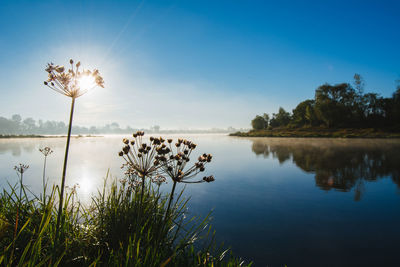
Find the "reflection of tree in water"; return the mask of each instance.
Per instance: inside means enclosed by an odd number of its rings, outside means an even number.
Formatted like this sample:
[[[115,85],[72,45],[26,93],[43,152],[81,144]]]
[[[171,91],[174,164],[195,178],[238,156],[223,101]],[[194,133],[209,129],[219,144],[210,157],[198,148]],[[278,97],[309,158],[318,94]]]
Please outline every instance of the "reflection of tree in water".
[[[374,181],[383,177],[390,176],[393,182],[400,188],[400,140],[342,139],[321,139],[263,138],[261,139],[253,139],[252,150],[255,154],[267,157],[271,156],[278,159],[280,163],[284,162],[291,159],[298,167],[307,172],[315,173],[316,185],[324,190],[329,190],[333,189],[345,192],[349,191],[354,188],[355,194],[355,200],[359,200],[364,190],[364,181]]]

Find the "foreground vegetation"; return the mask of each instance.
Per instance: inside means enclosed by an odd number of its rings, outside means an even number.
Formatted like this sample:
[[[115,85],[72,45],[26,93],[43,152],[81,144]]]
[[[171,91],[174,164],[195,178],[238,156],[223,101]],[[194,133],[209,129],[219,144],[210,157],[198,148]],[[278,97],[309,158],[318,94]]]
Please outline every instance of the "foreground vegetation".
[[[238,132],[230,134],[230,136],[249,137],[314,137],[337,138],[400,138],[400,132],[395,130],[386,130],[370,128],[363,129],[357,128],[337,128],[315,127],[289,128],[290,127],[281,127],[277,128],[273,128],[258,130],[252,130],[248,132]]]
[[[30,193],[26,187],[19,188],[15,186],[0,193],[0,266],[6,266],[114,266],[237,266],[244,264],[228,252],[216,246],[214,240],[214,235],[209,224],[209,218],[186,218],[187,200],[183,200],[180,194],[175,205],[170,208],[168,219],[164,218],[168,198],[160,194],[159,190],[150,183],[146,184],[143,192],[125,180],[119,186],[114,180],[108,190],[104,187],[88,206],[83,206],[76,199],[76,191],[72,190],[66,197],[60,228],[61,241],[55,249],[56,239],[55,229],[57,214],[55,207],[57,190],[53,188],[48,196],[35,196],[29,197]]]

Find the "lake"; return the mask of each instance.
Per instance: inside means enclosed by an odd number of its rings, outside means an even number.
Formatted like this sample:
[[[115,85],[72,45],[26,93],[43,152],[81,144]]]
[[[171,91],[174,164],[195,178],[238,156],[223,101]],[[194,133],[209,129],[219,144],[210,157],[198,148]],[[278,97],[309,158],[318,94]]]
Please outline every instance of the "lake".
[[[185,195],[191,197],[189,213],[196,215],[205,215],[212,209],[212,223],[217,233],[218,240],[231,247],[235,254],[248,261],[253,260],[256,266],[281,266],[285,264],[292,266],[399,266],[400,234],[400,140],[285,138],[240,138],[221,135],[167,135],[173,138],[184,137],[197,143],[197,153],[213,153],[213,162],[207,166],[205,174],[213,174],[217,180],[213,183],[191,184],[185,187]],[[70,186],[79,184],[78,193],[83,203],[102,186],[108,170],[115,179],[124,177],[120,167],[123,162],[117,154],[122,146],[122,136],[72,138],[66,183]],[[40,193],[42,184],[43,155],[37,150],[47,145],[55,151],[47,158],[47,176],[51,184],[60,180],[66,138],[42,138],[38,139],[0,139],[0,187],[7,187],[7,182],[14,184],[19,180],[13,168],[20,162],[31,166],[24,175],[24,182],[33,193]],[[171,182],[162,187],[168,192]]]

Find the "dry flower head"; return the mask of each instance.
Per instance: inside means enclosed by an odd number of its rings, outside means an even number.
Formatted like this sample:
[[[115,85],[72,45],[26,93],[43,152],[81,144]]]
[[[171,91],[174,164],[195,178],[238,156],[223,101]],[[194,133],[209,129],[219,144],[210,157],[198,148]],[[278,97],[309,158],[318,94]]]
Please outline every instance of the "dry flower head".
[[[77,62],[75,65],[73,60],[71,58],[70,62],[71,68],[66,70],[64,66],[56,65],[49,63],[45,69],[48,73],[48,80],[43,83],[53,90],[57,92],[72,98],[77,98],[97,86],[104,88],[104,80],[100,75],[98,70],[94,69],[93,71],[83,69],[80,69],[81,62]]]
[[[40,148],[39,151],[46,157],[52,153],[53,153],[53,150],[49,147],[43,147],[45,148]]]

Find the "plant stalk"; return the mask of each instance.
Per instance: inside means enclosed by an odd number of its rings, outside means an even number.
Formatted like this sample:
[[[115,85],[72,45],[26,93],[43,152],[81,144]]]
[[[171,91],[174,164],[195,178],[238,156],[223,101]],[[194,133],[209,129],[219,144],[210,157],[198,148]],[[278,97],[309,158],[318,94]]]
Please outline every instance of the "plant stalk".
[[[60,196],[58,212],[57,218],[56,229],[56,242],[57,241],[59,233],[59,228],[62,211],[64,193],[65,181],[66,172],[69,148],[71,133],[73,117],[75,101],[75,98],[72,98],[72,99],[69,124],[67,140],[65,154],[63,168],[62,179]]]
[[[46,167],[46,163],[47,157],[46,155],[44,159],[43,174],[43,203],[45,207],[46,199],[46,184],[45,179]]]
[[[169,211],[170,209],[171,204],[173,200],[174,193],[176,186],[177,182],[175,180],[173,186],[173,187],[171,192],[168,205],[165,216],[165,221],[167,220]]]

